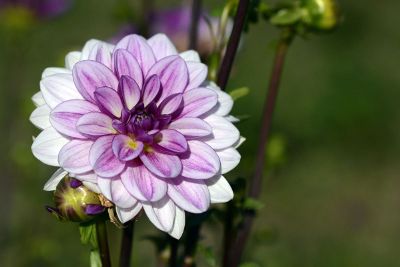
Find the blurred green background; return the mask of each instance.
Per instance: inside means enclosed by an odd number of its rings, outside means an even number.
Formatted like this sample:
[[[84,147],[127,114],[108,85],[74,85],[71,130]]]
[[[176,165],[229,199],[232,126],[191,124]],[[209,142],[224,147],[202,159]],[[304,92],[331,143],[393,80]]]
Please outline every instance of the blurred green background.
[[[274,120],[272,141],[279,156],[274,171],[265,171],[262,200],[265,205],[261,211],[244,257],[245,261],[253,262],[262,267],[290,267],[294,266],[353,267],[400,266],[400,255],[397,248],[400,235],[400,167],[399,163],[400,141],[400,60],[400,33],[398,29],[400,2],[396,0],[372,1],[343,1],[341,3],[345,18],[342,26],[332,34],[295,40],[289,52]],[[44,211],[43,205],[51,203],[51,194],[42,190],[43,184],[55,170],[42,164],[32,156],[30,149],[32,137],[40,132],[27,121],[34,107],[29,98],[38,91],[41,73],[45,67],[62,65],[64,56],[68,51],[80,49],[86,40],[93,38],[107,40],[118,32],[122,22],[117,18],[123,1],[106,1],[86,0],[74,2],[70,10],[61,16],[51,19],[36,21],[24,14],[26,25],[20,20],[1,14],[0,51],[0,123],[1,175],[0,198],[1,209],[0,226],[0,266],[89,266],[88,248],[80,244],[77,226],[71,223],[60,223]],[[248,178],[252,171],[257,144],[261,113],[277,36],[276,30],[262,22],[255,26],[245,35],[227,90],[247,85],[251,90],[248,96],[237,101],[233,111],[233,115],[251,116],[237,125],[247,140],[240,149],[243,161],[229,179],[240,175]],[[155,266],[155,251],[151,243],[142,237],[157,231],[143,216],[137,224],[133,258],[134,266]],[[221,229],[215,222],[204,227],[204,244],[213,248],[216,255],[220,255],[220,240],[212,234]],[[119,248],[119,231],[110,225],[114,261]],[[222,6],[224,1],[207,0],[204,5],[210,10]],[[180,1],[159,1],[157,7],[176,6]]]

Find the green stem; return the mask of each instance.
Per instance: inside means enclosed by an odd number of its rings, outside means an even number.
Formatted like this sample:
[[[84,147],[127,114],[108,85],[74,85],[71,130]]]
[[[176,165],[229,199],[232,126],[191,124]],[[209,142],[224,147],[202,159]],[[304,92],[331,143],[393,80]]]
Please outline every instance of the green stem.
[[[127,226],[123,229],[121,244],[120,255],[120,267],[129,267],[130,265],[131,260],[132,250],[134,235],[134,221],[130,221]]]
[[[97,237],[99,247],[99,251],[102,264],[102,267],[111,267],[111,261],[109,251],[108,239],[107,234],[106,224],[104,220],[101,220],[96,223]]]

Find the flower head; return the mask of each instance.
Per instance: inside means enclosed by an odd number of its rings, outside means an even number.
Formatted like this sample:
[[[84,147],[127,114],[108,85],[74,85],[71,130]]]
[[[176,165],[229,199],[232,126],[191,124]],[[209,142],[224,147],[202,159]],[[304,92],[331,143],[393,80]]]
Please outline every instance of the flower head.
[[[223,174],[234,168],[239,162],[240,156],[235,147],[240,141],[239,132],[230,121],[232,117],[228,116],[233,104],[232,98],[213,84],[206,81],[207,67],[201,63],[197,52],[189,51],[179,54],[165,35],[159,34],[147,40],[137,35],[128,35],[114,46],[95,40],[88,41],[81,52],[70,52],[66,58],[66,68],[49,68],[44,71],[41,83],[41,91],[32,98],[38,106],[31,116],[31,121],[43,130],[35,140],[32,146],[33,154],[44,163],[59,167],[95,191],[101,193],[116,206],[116,212],[121,222],[130,221],[143,208],[151,222],[158,228],[178,238],[182,235],[185,219],[185,212],[200,213],[206,211],[211,203],[227,202],[233,197],[233,193]],[[49,183],[55,183],[58,178],[53,178]]]

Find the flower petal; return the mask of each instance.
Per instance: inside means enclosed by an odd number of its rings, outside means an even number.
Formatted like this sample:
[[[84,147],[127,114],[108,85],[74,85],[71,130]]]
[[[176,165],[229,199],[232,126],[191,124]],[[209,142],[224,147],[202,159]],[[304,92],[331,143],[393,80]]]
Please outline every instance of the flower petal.
[[[75,178],[83,182],[86,182],[97,183],[97,175],[92,171],[89,172],[80,174],[71,174],[70,172],[70,176]]]
[[[192,50],[187,50],[189,51],[185,51],[179,54],[185,61],[190,61],[199,62],[201,61],[200,58],[199,54],[196,51]]]
[[[138,35],[133,34],[125,37],[118,42],[115,48],[115,51],[119,49],[125,49],[132,53],[140,65],[143,71],[143,74],[146,75],[150,68],[155,64],[156,60],[153,51],[144,38]]]
[[[189,83],[186,89],[187,90],[193,89],[198,87],[206,80],[208,72],[208,68],[205,64],[198,62],[191,61],[187,61],[186,63],[189,74]]]
[[[149,103],[150,103],[157,98],[161,90],[161,83],[158,76],[156,75],[152,75],[154,76],[150,76],[147,80],[144,87],[143,98],[143,102],[146,107]]]
[[[118,49],[113,53],[114,63],[114,67],[116,75],[120,78],[122,77],[120,76],[128,76],[134,80],[140,88],[143,86],[143,74],[140,66],[138,62],[135,57],[131,53],[124,49]]]
[[[125,209],[133,207],[137,202],[137,200],[127,191],[122,182],[121,179],[107,179],[111,181],[110,184],[110,190],[111,198],[110,200],[117,206]],[[98,178],[101,179],[103,178]]]
[[[159,60],[165,57],[172,55],[176,55],[177,51],[175,47],[169,39],[165,34],[157,34],[147,40],[148,43],[154,52],[154,54],[156,58],[156,60]]]
[[[36,93],[31,97],[32,101],[36,107],[42,106],[43,105],[47,103],[45,101],[43,95],[41,91],[40,91]]]
[[[205,142],[209,145],[214,149],[224,149],[233,145],[239,140],[240,136],[238,129],[230,122],[224,118],[216,115],[212,115],[204,119],[212,128],[213,130],[212,138],[205,139]]]
[[[110,134],[116,134],[117,132],[112,125],[112,119],[108,116],[102,113],[98,112],[92,112],[81,116],[76,123],[76,129],[82,134],[86,136],[92,137],[96,137],[105,135]]]
[[[110,46],[107,44],[103,42],[97,42],[92,48],[89,54],[89,55],[88,59],[91,60],[96,61],[103,64],[104,65],[109,68],[111,68],[111,53]]]
[[[219,176],[219,177],[214,178],[206,181],[204,182],[208,185],[208,189],[210,193],[211,203],[225,203],[233,199],[234,195],[233,191],[231,187],[227,181],[223,176]]]
[[[54,129],[50,127],[42,131],[35,139],[33,143],[31,148],[34,156],[42,162],[48,165],[55,166],[60,166],[58,160],[58,155],[61,149],[69,140],[61,135]]]
[[[173,228],[168,232],[170,235],[176,239],[180,239],[183,233],[185,226],[185,211],[180,208],[177,206],[176,205],[175,218]]]
[[[121,94],[126,107],[130,110],[132,110],[140,100],[141,95],[141,91],[139,86],[136,82],[135,80],[128,76],[123,76],[121,77],[119,87],[120,94]]]
[[[150,221],[158,228],[163,231],[168,232],[172,229],[174,224],[175,218],[175,214],[176,210],[175,205],[169,198],[166,197],[156,202],[143,203],[143,207],[146,214]]]
[[[41,80],[40,85],[41,91],[46,102],[51,108],[55,107],[59,104],[65,101],[73,99],[82,99],[82,97],[76,88],[71,74],[56,74],[47,77]]]
[[[206,87],[217,93],[218,97],[218,103],[216,107],[215,114],[216,115],[223,116],[227,116],[230,112],[232,109],[234,102],[231,96],[225,92],[222,91],[216,84],[212,83],[211,83]]]
[[[94,96],[97,102],[102,109],[104,111],[111,115],[116,117],[119,118],[121,117],[123,107],[120,96],[118,94],[114,89],[107,87],[103,87],[96,89],[94,93]]]
[[[61,168],[59,168],[51,177],[46,183],[44,186],[43,190],[48,191],[54,191],[59,183],[68,173],[64,170]]]
[[[59,160],[60,166],[64,168],[66,171],[77,174],[87,172],[92,170],[92,167],[89,162],[89,152],[93,144],[93,141],[85,140],[72,140],[62,148],[59,154]]]
[[[211,126],[201,119],[197,118],[188,118],[184,117],[172,122],[168,127],[171,129],[175,129],[176,130],[182,134],[187,138],[205,137],[211,134],[212,130]]]
[[[73,79],[78,90],[83,97],[87,100],[94,102],[94,93],[97,88],[104,87],[108,87],[116,89],[118,85],[118,81],[111,70],[104,65],[100,63],[95,61],[85,60],[86,61],[81,61],[75,64],[72,72],[73,74]]]
[[[184,107],[179,116],[177,117],[197,117],[207,112],[213,108],[217,104],[218,100],[216,93],[210,89],[204,88],[197,88],[185,92],[183,95]]]
[[[124,209],[117,207],[116,208],[116,212],[119,219],[122,223],[125,223],[131,220],[137,216],[139,212],[140,212],[142,208],[142,204],[139,202],[137,202],[133,207],[128,209]]]
[[[50,108],[47,104],[38,107],[31,113],[30,118],[31,123],[35,125],[37,127],[41,129],[43,129],[47,128],[51,126],[49,118],[51,109]]]
[[[69,69],[56,67],[49,67],[44,70],[42,74],[42,79],[49,76],[57,74],[71,74],[71,71]]]
[[[192,180],[190,181],[182,179],[177,178],[175,179],[168,179],[168,194],[171,198],[178,206],[187,211],[193,213],[200,213],[205,212],[208,208],[210,204],[210,195],[206,184],[201,180]]]
[[[189,76],[185,61],[178,56],[169,56],[160,60],[149,70],[148,77],[154,74],[158,75],[161,82],[163,88],[161,97],[159,101],[164,100],[167,96],[178,93],[182,93],[185,89],[187,85],[189,80]]]
[[[76,130],[76,125],[77,121],[84,115],[90,112],[94,112],[99,111],[98,107],[90,102],[85,100],[68,100],[56,106],[52,111],[50,116],[50,120],[51,124],[56,130],[65,135],[76,138],[86,138]]]
[[[183,95],[181,94],[174,94],[165,98],[162,102],[159,107],[161,114],[165,115],[169,115],[173,113],[179,109],[181,106],[182,108],[183,100]]]
[[[235,148],[229,148],[216,152],[221,162],[221,173],[224,174],[230,171],[236,167],[239,163],[241,158],[241,156]]]
[[[164,197],[167,191],[167,184],[163,181],[152,174],[146,167],[142,165],[128,167],[121,175],[122,182],[127,190],[136,198],[142,201],[157,201]]]
[[[182,165],[180,160],[177,156],[160,153],[153,150],[147,152],[145,148],[145,152],[140,155],[140,159],[149,171],[156,175],[160,177],[167,178],[172,178],[177,177],[180,173],[182,169]]]
[[[160,131],[160,132],[156,134],[155,139],[158,140],[157,145],[160,146],[168,151],[176,153],[182,153],[188,150],[188,146],[187,142],[185,138],[182,134],[175,130],[167,129],[165,129]]]
[[[89,190],[94,192],[98,194],[102,193],[101,192],[97,184],[95,183],[90,182],[86,181],[82,181],[83,185],[89,189]]]
[[[72,70],[75,64],[80,60],[81,56],[81,52],[75,51],[68,53],[65,58],[65,67],[70,70]]]
[[[123,171],[125,167],[125,163],[120,161],[114,154],[112,150],[112,143],[114,136],[111,135],[107,136],[103,136],[97,139],[90,149],[89,157],[89,161],[94,170],[96,174],[102,177],[109,178],[113,177],[119,174]]]
[[[128,136],[121,134],[120,135],[116,135],[112,143],[112,148],[115,155],[122,161],[128,161],[133,159],[137,157],[142,151],[144,146],[142,142],[134,140]]]
[[[186,154],[181,156],[182,167],[182,176],[193,179],[208,179],[216,175],[220,171],[221,165],[220,160],[216,152],[208,145],[200,141],[192,140],[188,142],[189,150]]]

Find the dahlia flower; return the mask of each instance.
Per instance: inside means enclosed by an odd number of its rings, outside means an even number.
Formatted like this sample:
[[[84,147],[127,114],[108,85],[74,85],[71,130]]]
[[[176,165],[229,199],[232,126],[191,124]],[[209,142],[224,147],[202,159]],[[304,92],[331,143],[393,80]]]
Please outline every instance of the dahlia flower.
[[[231,97],[222,91],[214,84],[207,81],[207,66],[201,63],[196,51],[188,51],[178,54],[170,40],[164,34],[158,34],[147,40],[137,35],[127,35],[114,46],[97,40],[88,41],[81,52],[70,52],[66,57],[65,68],[46,68],[43,73],[39,92],[32,97],[37,107],[30,116],[32,124],[43,130],[33,141],[32,153],[43,163],[60,168],[46,184],[44,190],[54,190],[60,180],[67,174],[81,181],[85,186],[102,195],[113,203],[119,220],[124,223],[132,219],[143,209],[150,221],[158,228],[179,239],[185,226],[185,211],[192,213],[206,212],[211,203],[221,203],[229,201],[233,196],[232,189],[223,175],[234,168],[240,162],[240,155],[236,149],[241,140],[239,132],[231,122],[234,118],[228,115],[233,105]]]

